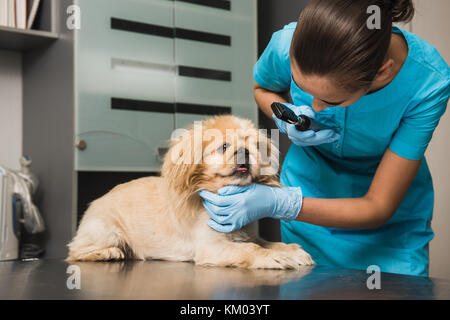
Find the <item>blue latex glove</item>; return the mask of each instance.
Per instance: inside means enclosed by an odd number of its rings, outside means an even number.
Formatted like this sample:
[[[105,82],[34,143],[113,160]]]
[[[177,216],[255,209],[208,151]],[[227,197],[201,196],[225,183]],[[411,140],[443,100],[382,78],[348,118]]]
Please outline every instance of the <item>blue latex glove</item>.
[[[327,129],[321,130],[316,132],[312,130],[302,131],[297,130],[294,124],[290,124],[277,118],[274,114],[273,118],[277,126],[281,132],[287,134],[290,140],[295,144],[302,147],[307,146],[319,145],[334,142],[340,139],[340,134],[335,131],[331,129]],[[295,106],[291,104],[283,104],[288,107],[295,112],[296,115],[298,116],[302,114],[307,116],[315,120],[315,113],[311,107],[307,106]]]
[[[298,187],[284,187],[280,188],[257,184],[251,184],[247,186],[227,186],[218,190],[218,194],[203,190],[198,193],[204,199],[203,205],[206,209],[211,219],[208,221],[208,225],[217,231],[227,233],[237,230],[254,221],[267,217],[282,219],[286,221],[294,220],[301,210],[303,198],[301,189]]]

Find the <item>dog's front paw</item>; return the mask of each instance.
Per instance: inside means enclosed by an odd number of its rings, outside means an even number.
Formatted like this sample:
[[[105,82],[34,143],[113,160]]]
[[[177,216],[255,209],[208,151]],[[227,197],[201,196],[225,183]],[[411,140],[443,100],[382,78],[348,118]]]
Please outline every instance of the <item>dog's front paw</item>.
[[[305,251],[304,251],[300,245],[294,243],[288,244],[280,242],[268,242],[264,241],[262,244],[263,247],[270,250],[284,252],[288,254],[292,258],[300,265],[311,265],[315,263],[309,254]]]
[[[256,258],[252,268],[277,269],[294,269],[299,270],[301,266],[307,265],[311,265],[313,262],[310,256],[305,252],[303,250],[299,251],[295,254],[279,251],[271,250],[267,255]]]
[[[289,253],[291,254],[293,259],[297,261],[299,265],[308,266],[308,265],[312,265],[315,263],[310,255],[305,251],[297,244],[290,244],[286,246],[288,246],[290,250],[289,249],[288,255]]]

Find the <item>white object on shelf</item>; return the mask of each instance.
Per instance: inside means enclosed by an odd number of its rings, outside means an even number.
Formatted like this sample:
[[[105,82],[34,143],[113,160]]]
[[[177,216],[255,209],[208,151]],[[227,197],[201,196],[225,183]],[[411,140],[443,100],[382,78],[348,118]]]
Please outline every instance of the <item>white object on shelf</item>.
[[[40,0],[31,0],[33,1],[31,7],[28,19],[27,28],[27,29],[31,29],[35,20],[38,9],[39,8]]]
[[[27,0],[16,0],[16,8],[15,6],[16,12],[16,27],[20,29],[26,29],[27,27]]]
[[[0,26],[8,26],[8,0],[0,0]]]

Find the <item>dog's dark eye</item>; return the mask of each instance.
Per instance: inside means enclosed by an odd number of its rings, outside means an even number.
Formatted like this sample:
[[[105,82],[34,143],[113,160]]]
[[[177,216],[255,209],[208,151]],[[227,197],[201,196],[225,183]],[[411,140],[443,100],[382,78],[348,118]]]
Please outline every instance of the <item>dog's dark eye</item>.
[[[230,145],[229,143],[226,143],[224,144],[216,150],[219,152],[220,153],[224,153]]]

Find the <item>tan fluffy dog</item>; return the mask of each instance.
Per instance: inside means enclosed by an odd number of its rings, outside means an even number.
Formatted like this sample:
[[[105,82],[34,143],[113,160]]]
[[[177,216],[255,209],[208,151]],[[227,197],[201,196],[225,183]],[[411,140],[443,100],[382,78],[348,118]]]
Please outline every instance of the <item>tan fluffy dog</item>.
[[[270,243],[252,235],[249,226],[228,234],[218,232],[206,225],[209,217],[197,192],[202,189],[214,192],[226,185],[245,185],[256,183],[279,186],[276,178],[277,160],[270,156],[278,153],[271,145],[269,140],[258,132],[250,121],[230,116],[221,116],[203,121],[201,127],[195,126],[186,131],[173,141],[164,161],[160,177],[142,178],[117,186],[105,195],[91,203],[82,220],[76,235],[69,245],[68,261],[97,261],[129,259],[158,259],[176,261],[193,261],[198,265],[219,266],[230,266],[250,268],[298,269],[300,265],[309,265],[313,263],[311,257],[296,244]],[[265,156],[267,148],[269,157]]]

